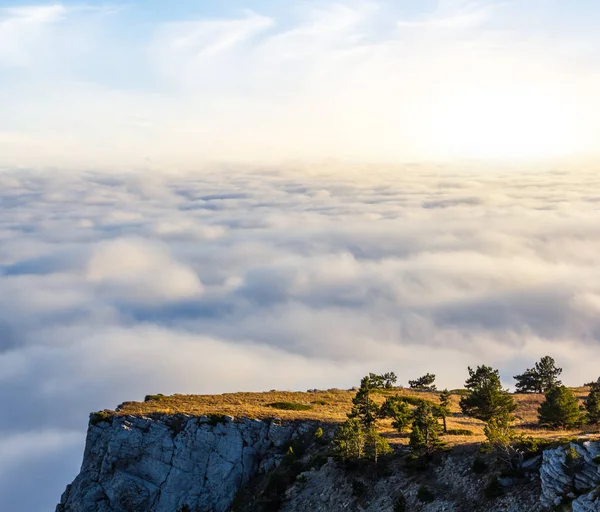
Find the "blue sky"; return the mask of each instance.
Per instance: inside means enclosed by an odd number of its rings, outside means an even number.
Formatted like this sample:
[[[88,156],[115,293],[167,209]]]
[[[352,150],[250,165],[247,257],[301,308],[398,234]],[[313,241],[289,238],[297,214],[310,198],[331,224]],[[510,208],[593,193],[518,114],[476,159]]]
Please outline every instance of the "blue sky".
[[[7,167],[74,167],[130,168],[192,167],[211,161],[271,162],[289,159],[321,160],[329,158],[366,161],[432,161],[457,162],[465,159],[527,161],[557,159],[574,162],[596,157],[600,123],[600,102],[596,93],[600,84],[600,43],[595,33],[600,19],[600,6],[593,2],[457,0],[419,1],[317,1],[291,2],[218,2],[40,3],[0,3],[0,165]]]

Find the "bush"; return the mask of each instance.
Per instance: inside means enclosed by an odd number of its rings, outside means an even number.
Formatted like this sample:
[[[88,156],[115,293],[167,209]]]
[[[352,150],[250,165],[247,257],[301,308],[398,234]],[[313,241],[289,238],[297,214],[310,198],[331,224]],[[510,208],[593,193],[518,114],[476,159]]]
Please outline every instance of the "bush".
[[[162,394],[157,394],[155,395],[146,395],[144,399],[144,402],[155,401],[159,401],[164,399],[166,395]]]
[[[450,390],[450,394],[455,395],[463,396],[471,394],[469,390],[464,388],[459,388],[461,389],[454,389]]]
[[[497,476],[494,476],[488,483],[484,490],[484,494],[487,499],[494,499],[502,495],[504,491],[501,485]]]
[[[471,471],[476,474],[482,474],[486,473],[488,469],[488,465],[482,457],[478,456],[477,455],[473,461],[471,468]]]
[[[465,436],[472,436],[476,434],[472,431],[467,429],[448,429],[446,433],[446,435]]]
[[[362,481],[358,479],[353,479],[351,486],[352,486],[352,492],[353,496],[359,498],[363,496],[367,493],[368,488],[366,484]]]
[[[177,509],[177,512],[192,512],[190,506],[186,504],[185,504],[181,506]]]
[[[317,453],[311,457],[307,465],[308,469],[309,469],[313,468],[317,470],[321,468],[324,464],[326,464],[328,459],[328,455],[323,453]]]
[[[266,407],[270,407],[275,409],[284,410],[291,410],[302,411],[314,409],[312,405],[303,404],[294,402],[273,402],[275,403],[266,404]]]
[[[210,414],[205,415],[208,417],[209,421],[208,420],[209,425],[213,426],[213,427],[219,424],[223,424],[226,423],[226,415],[222,414],[221,414],[214,413]]]
[[[320,427],[318,427],[315,432],[314,435],[315,440],[319,442],[323,440],[323,437],[324,433],[322,428]]]
[[[417,497],[421,502],[426,503],[430,503],[434,501],[435,497],[432,491],[427,487],[423,485],[421,485],[418,490],[417,493]]]
[[[600,465],[600,455],[595,456],[593,459],[592,459],[594,463]]]
[[[394,502],[394,509],[393,507],[394,512],[406,512],[406,506],[407,508],[406,502],[406,498],[401,493],[396,499]]]
[[[569,446],[568,450],[567,448],[566,459],[567,465],[571,466],[575,464],[580,457],[580,456],[576,450],[573,446]]]
[[[317,400],[312,402],[311,403],[311,404],[316,405],[320,405],[322,406],[329,405],[329,402],[322,400]]]
[[[104,410],[96,412],[90,414],[89,423],[94,426],[98,425],[101,422],[111,422],[115,414],[110,411]]]

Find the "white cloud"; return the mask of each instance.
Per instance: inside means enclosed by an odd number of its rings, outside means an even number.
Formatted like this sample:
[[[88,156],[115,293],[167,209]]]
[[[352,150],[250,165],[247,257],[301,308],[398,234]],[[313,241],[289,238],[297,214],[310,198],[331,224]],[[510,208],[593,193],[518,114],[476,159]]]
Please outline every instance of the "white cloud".
[[[172,260],[164,248],[141,240],[117,239],[119,240],[105,242],[95,248],[85,271],[85,276],[88,281],[108,290],[110,294],[119,299],[126,299],[144,301],[189,299],[199,296],[202,292],[202,284],[192,269]]]
[[[53,481],[37,493],[39,504],[27,510],[48,510],[78,468],[82,447],[69,442],[71,430],[84,431],[88,413],[152,393],[198,393],[279,388],[350,387],[369,371],[395,371],[403,382],[429,370],[437,374],[440,386],[461,387],[468,365],[489,364],[499,368],[505,382],[542,355],[551,354],[564,369],[564,381],[573,386],[596,378],[600,347],[600,272],[597,267],[600,236],[597,220],[599,185],[594,173],[525,173],[417,167],[376,168],[334,166],[300,171],[294,167],[258,171],[229,169],[226,181],[216,168],[205,173],[129,174],[14,172],[0,173],[0,202],[5,206],[0,221],[0,409],[13,412],[0,418],[0,437],[10,439],[20,430],[42,433],[32,446],[40,446],[40,456],[15,441],[6,473],[0,495],[15,510],[23,507],[23,472],[53,468]]]

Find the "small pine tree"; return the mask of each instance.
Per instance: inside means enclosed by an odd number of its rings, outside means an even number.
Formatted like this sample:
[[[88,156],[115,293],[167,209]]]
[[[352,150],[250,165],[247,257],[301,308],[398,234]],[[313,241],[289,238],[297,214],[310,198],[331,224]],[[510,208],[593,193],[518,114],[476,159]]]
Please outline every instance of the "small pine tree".
[[[389,454],[393,451],[386,439],[381,436],[373,426],[366,430],[365,437],[365,457],[377,464],[379,457]]]
[[[590,423],[595,424],[600,422],[600,379],[596,382],[591,384],[589,393],[584,402],[584,406],[587,412],[587,418]]]
[[[339,456],[345,459],[359,459],[364,456],[365,438],[365,428],[358,418],[353,418],[348,420],[337,429],[333,442],[335,450]]]
[[[392,426],[397,429],[399,433],[402,433],[411,423],[413,419],[413,414],[407,403],[400,397],[396,395],[387,398],[380,410],[380,417],[385,418],[393,418]]]
[[[381,456],[391,453],[392,450],[386,439],[379,434],[374,426],[367,428],[356,417],[348,420],[337,429],[334,439],[334,444],[335,450],[339,456],[345,459],[369,459],[376,463]]]
[[[373,390],[377,388],[379,383],[376,379],[373,378],[374,374],[362,378],[360,387],[352,401],[353,405],[351,412],[348,415],[349,418],[358,418],[367,429],[374,425],[379,415],[379,407],[372,399],[371,395]]]
[[[553,388],[561,385],[561,381],[557,378],[562,372],[562,368],[556,368],[555,361],[551,356],[544,356],[535,364],[534,368],[528,369],[522,374],[514,376],[517,382],[516,387],[516,392],[521,393],[533,392],[536,393],[545,393]]]
[[[385,373],[381,376],[383,381],[384,388],[388,388],[386,389],[392,388],[397,381],[397,377],[395,373],[393,372],[389,372]]]
[[[511,417],[506,416],[489,419],[484,429],[484,433],[487,439],[488,444],[497,452],[498,458],[504,462],[507,466],[516,471],[520,470],[522,465],[524,456],[523,452],[516,447],[514,432],[510,428]]]
[[[432,453],[441,446],[439,436],[441,428],[433,413],[431,406],[423,401],[414,411],[414,417],[409,444],[412,452],[416,455],[428,455]]]
[[[495,370],[487,366],[483,365],[477,367],[477,370],[473,370],[468,366],[469,377],[465,383],[465,387],[470,391],[470,394],[462,397],[460,401],[460,405],[461,409],[464,414],[481,420],[486,422],[495,417],[504,417],[511,418],[511,413],[516,409],[516,405],[510,393],[502,388],[498,370]]]
[[[411,389],[418,389],[435,391],[436,387],[434,383],[436,378],[435,374],[428,373],[414,380],[409,380],[409,385]]]
[[[443,429],[444,433],[447,433],[447,418],[450,414],[450,401],[451,395],[448,389],[444,389],[439,396],[440,405],[437,410],[438,415],[442,418],[443,424]]]
[[[566,386],[560,386],[549,390],[545,395],[545,401],[538,407],[538,416],[540,424],[546,426],[553,428],[568,428],[573,427],[581,423],[582,415],[577,397]]]

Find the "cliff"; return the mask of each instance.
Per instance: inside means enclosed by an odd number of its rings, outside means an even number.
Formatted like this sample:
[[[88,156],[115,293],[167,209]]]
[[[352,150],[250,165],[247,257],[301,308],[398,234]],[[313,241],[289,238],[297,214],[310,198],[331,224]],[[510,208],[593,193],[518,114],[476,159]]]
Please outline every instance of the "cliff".
[[[266,473],[277,466],[283,457],[281,448],[302,434],[317,428],[312,422],[300,423],[241,419],[236,421],[230,416],[192,417],[181,415],[165,416],[153,419],[128,416],[117,416],[90,423],[81,471],[72,484],[68,486],[57,508],[57,512],[175,512],[180,510],[224,512],[230,508],[239,490],[260,471]]]
[[[600,511],[600,471],[599,466],[600,442],[580,441],[549,449],[526,460],[522,474],[517,477],[501,476],[498,481],[499,491],[493,496],[484,492],[497,472],[491,469],[484,473],[473,472],[473,460],[478,454],[476,445],[459,447],[443,455],[428,468],[411,469],[400,455],[374,469],[345,466],[326,456],[329,446],[313,435],[319,426],[324,427],[326,440],[332,435],[334,425],[308,420],[296,421],[236,419],[230,416],[195,416],[162,414],[149,417],[119,415],[91,416],[81,472],[63,495],[56,512],[209,512],[275,510],[289,512],[396,511],[401,495],[407,510],[440,511],[542,511],[564,506],[575,512]],[[427,487],[431,499],[423,499],[422,487]],[[488,466],[493,467],[492,457],[488,455]],[[289,446],[297,448],[291,457]]]

